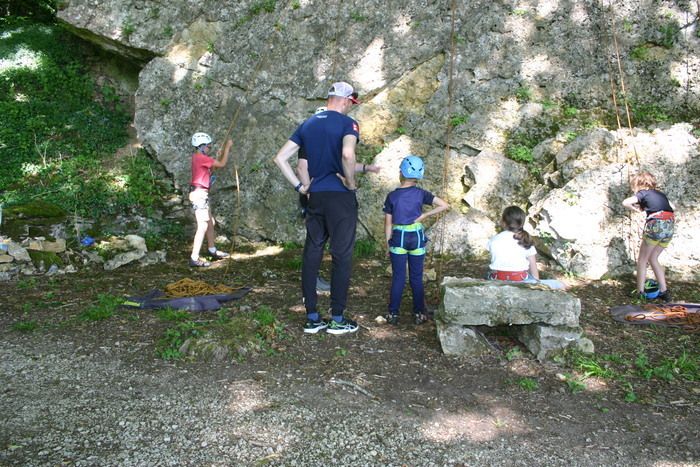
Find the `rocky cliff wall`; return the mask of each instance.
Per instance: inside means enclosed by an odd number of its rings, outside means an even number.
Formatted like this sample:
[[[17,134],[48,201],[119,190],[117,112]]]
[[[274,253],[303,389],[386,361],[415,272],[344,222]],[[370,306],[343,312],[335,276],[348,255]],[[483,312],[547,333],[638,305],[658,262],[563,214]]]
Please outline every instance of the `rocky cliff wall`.
[[[558,215],[546,200],[561,200],[563,188],[580,177],[605,177],[605,184],[618,186],[612,197],[580,200],[593,211],[599,202],[616,203],[625,189],[618,174],[657,166],[653,153],[636,159],[620,157],[617,148],[626,132],[609,132],[606,146],[593,136],[596,127],[616,128],[613,89],[622,125],[627,125],[624,103],[630,108],[636,135],[643,134],[656,141],[646,146],[650,151],[667,142],[668,133],[683,134],[678,149],[690,159],[668,163],[676,172],[688,174],[699,147],[691,125],[654,132],[645,124],[672,119],[692,121],[700,112],[700,46],[697,2],[627,0],[615,2],[579,0],[455,1],[441,0],[284,1],[264,0],[241,1],[69,0],[58,15],[75,33],[143,63],[136,95],[135,125],[142,144],[165,165],[183,192],[189,179],[189,136],[196,131],[207,131],[220,140],[232,126],[233,160],[219,176],[213,194],[223,225],[250,239],[300,240],[304,229],[298,220],[295,194],[270,161],[298,124],[324,103],[326,90],[333,81],[348,80],[359,90],[363,103],[350,114],[361,123],[360,159],[383,166],[381,174],[361,177],[361,234],[381,238],[383,198],[397,183],[398,161],[409,152],[424,156],[428,168],[424,186],[449,200],[454,210],[432,229],[436,245],[453,252],[481,253],[506,204],[532,205],[532,227],[546,236],[553,259],[587,277],[600,277],[605,271],[631,271],[632,237],[569,238],[553,227]],[[676,191],[687,219],[697,219],[697,191]],[[690,261],[673,256],[674,267],[681,275],[692,276],[700,254],[693,249]],[[626,217],[614,207],[604,220],[613,228]]]

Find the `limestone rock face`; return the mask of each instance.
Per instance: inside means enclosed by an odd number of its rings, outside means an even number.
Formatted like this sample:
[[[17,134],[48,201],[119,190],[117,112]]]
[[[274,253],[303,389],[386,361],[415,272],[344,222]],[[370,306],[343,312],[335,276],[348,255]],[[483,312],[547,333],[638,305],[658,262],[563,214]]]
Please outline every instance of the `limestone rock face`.
[[[675,125],[667,129],[658,129],[652,132],[608,132],[600,129],[588,136],[591,144],[577,144],[575,148],[567,147],[558,155],[563,185],[543,194],[540,199],[532,198],[533,204],[529,211],[531,227],[542,241],[540,247],[567,269],[583,277],[597,279],[607,274],[613,275],[633,271],[645,218],[643,214],[630,213],[622,208],[622,200],[632,195],[629,186],[629,177],[640,170],[649,170],[656,175],[661,189],[675,206],[677,222],[673,240],[660,259],[670,270],[670,275],[691,280],[700,278],[700,244],[695,240],[700,211],[696,201],[700,198],[700,188],[696,182],[700,169],[698,142],[687,125]],[[583,152],[576,148],[587,148]]]
[[[555,261],[587,277],[631,268],[631,243],[612,234],[626,218],[615,206],[622,192],[622,176],[614,170],[642,164],[657,171],[665,183],[677,172],[685,182],[665,187],[679,204],[684,226],[697,221],[698,190],[688,182],[696,165],[685,157],[697,153],[697,141],[689,128],[642,129],[620,146],[620,135],[606,130],[571,130],[569,118],[581,109],[603,109],[599,120],[609,120],[615,114],[610,97],[610,82],[619,82],[619,75],[610,76],[610,20],[629,25],[618,37],[627,95],[639,102],[635,116],[656,106],[697,115],[700,108],[700,42],[693,22],[668,43],[659,34],[670,21],[682,25],[698,14],[696,2],[591,2],[537,1],[517,5],[505,0],[457,2],[454,32],[451,36],[452,2],[419,0],[338,2],[331,8],[320,0],[281,2],[202,0],[173,0],[166,5],[158,0],[72,0],[63,3],[59,18],[77,34],[142,64],[135,100],[135,128],[144,148],[164,165],[184,194],[189,181],[192,132],[203,131],[212,134],[219,148],[229,129],[234,142],[231,161],[219,173],[210,198],[221,227],[251,240],[301,241],[304,229],[298,219],[297,200],[292,188],[270,161],[297,126],[324,102],[331,82],[347,80],[359,91],[363,103],[350,113],[360,122],[359,160],[383,166],[382,174],[361,176],[359,237],[383,238],[381,205],[387,192],[396,186],[398,159],[410,153],[423,156],[428,170],[422,185],[451,203],[453,210],[440,221],[446,231],[442,246],[456,253],[483,251],[483,235],[493,229],[505,204],[532,205],[532,228],[550,240]],[[575,199],[584,215],[602,210],[611,227],[590,238],[561,236],[553,227],[571,217],[566,203]],[[531,153],[537,168],[527,162],[513,162],[502,157],[516,142],[539,143]],[[691,250],[689,264],[671,246],[667,259],[672,272],[687,275],[698,254]],[[596,176],[602,193],[612,186],[607,206],[600,206],[601,196],[575,198],[574,188],[593,194]],[[642,44],[652,58],[642,61],[631,53]],[[679,230],[679,247],[687,236]],[[660,153],[668,163],[657,164]]]

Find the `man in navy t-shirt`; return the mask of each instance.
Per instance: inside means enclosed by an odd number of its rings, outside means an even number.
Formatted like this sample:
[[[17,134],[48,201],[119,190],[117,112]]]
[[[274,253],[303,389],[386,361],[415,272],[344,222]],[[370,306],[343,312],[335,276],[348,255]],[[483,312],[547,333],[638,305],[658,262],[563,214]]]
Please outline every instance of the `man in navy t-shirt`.
[[[359,139],[359,127],[356,121],[346,115],[357,102],[357,94],[349,83],[337,82],[332,85],[328,92],[327,111],[316,114],[302,123],[276,155],[273,161],[300,194],[310,193],[306,221],[307,232],[303,255],[302,276],[302,289],[307,316],[304,333],[316,333],[324,329],[330,334],[343,334],[358,331],[357,323],[344,317],[350,278],[358,212],[357,208],[355,172],[356,162],[355,148]],[[325,245],[329,239],[333,266],[331,276],[331,321],[322,319],[317,309],[316,281]],[[289,160],[301,148],[305,151],[310,185],[302,183],[292,169]]]

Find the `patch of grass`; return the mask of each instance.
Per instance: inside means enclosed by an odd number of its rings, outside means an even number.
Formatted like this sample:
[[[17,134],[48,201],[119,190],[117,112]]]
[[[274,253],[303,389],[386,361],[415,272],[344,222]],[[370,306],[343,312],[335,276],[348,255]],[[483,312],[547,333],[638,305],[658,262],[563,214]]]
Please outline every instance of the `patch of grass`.
[[[603,365],[597,361],[595,357],[580,355],[576,357],[575,364],[575,368],[582,372],[583,372],[585,378],[592,377],[597,377],[605,379],[611,379],[616,377],[617,375],[615,371]]]
[[[531,163],[534,159],[533,157],[532,148],[526,146],[521,144],[515,144],[517,145],[508,146],[506,150],[506,156],[511,159],[517,162]]]
[[[523,86],[520,86],[516,91],[515,95],[518,102],[522,103],[526,103],[531,101],[532,99],[533,93],[531,89],[527,87]]]
[[[358,258],[366,258],[374,256],[377,250],[377,244],[374,240],[370,239],[360,239],[355,242],[354,252],[354,256]]]
[[[178,310],[174,309],[167,307],[169,308],[160,309],[157,311],[157,315],[160,320],[167,321],[179,322],[186,321],[190,318],[190,314],[186,311]]]
[[[383,147],[379,145],[368,145],[361,143],[356,147],[356,154],[357,162],[365,164],[371,164],[374,159],[383,149]]]
[[[191,321],[187,321],[176,324],[177,325],[166,330],[163,336],[158,342],[156,348],[156,352],[163,360],[176,360],[180,359],[184,356],[181,349],[186,340],[191,337],[196,337],[202,334],[202,325]]]
[[[293,0],[291,3],[291,8],[294,10],[296,10],[300,8],[301,6],[300,1],[298,0]]]
[[[36,278],[32,277],[28,278],[19,280],[16,285],[19,290],[26,290],[33,289],[37,287],[37,282]]]
[[[677,41],[680,33],[680,29],[679,25],[675,22],[668,22],[659,26],[660,37],[657,44],[667,49],[671,49]]]
[[[129,40],[130,36],[134,33],[136,29],[135,26],[130,18],[126,18],[123,22],[121,27],[122,35],[127,41]]]
[[[630,58],[637,61],[646,61],[650,56],[650,48],[647,44],[643,44],[635,47],[630,51]]]
[[[628,383],[625,384],[624,401],[629,403],[633,403],[638,401],[638,397],[634,389],[632,384],[628,382]]]
[[[33,320],[29,320],[25,321],[19,321],[12,324],[12,329],[19,332],[29,333],[37,329],[38,325],[37,321]]]
[[[362,22],[366,20],[368,18],[357,11],[354,11],[350,13],[350,17],[353,21],[358,22]]]
[[[450,125],[453,127],[457,127],[466,123],[467,123],[469,117],[466,113],[461,115],[455,115],[450,118]]]
[[[646,125],[672,121],[672,119],[669,114],[656,103],[632,103],[631,106],[632,120],[638,124]]]
[[[296,271],[300,271],[302,267],[302,262],[303,264],[302,258],[298,257],[288,259],[285,263],[285,267],[290,270]]]
[[[337,348],[335,353],[336,357],[340,357],[340,358],[344,357],[348,355],[348,350],[343,348]]]
[[[519,347],[513,347],[507,351],[505,355],[506,360],[511,361],[518,359],[523,357],[523,353]]]
[[[276,6],[276,0],[262,0],[257,2],[250,6],[248,11],[250,15],[255,16],[262,13],[274,13]]]
[[[122,298],[108,294],[99,294],[97,303],[84,310],[78,317],[80,320],[87,321],[98,321],[110,318],[114,313],[117,308],[123,302]]]
[[[303,245],[297,242],[285,242],[281,245],[284,251],[291,251],[300,249],[304,246]]]
[[[534,391],[538,389],[539,387],[539,383],[534,379],[526,377],[519,379],[517,383],[520,388],[527,391]]]

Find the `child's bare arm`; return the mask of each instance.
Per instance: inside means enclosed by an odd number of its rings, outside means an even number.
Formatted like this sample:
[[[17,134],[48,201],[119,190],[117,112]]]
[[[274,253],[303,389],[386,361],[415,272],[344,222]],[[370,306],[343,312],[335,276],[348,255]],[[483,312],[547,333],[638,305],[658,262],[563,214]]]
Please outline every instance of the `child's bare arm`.
[[[434,197],[433,204],[438,205],[433,209],[421,214],[414,222],[421,222],[427,218],[449,209],[448,203],[438,197]]]
[[[529,272],[532,277],[537,280],[539,280],[539,275],[537,267],[536,259],[536,255],[533,255],[528,257],[529,265]]]
[[[634,211],[638,212],[642,212],[643,211],[639,205],[639,201],[635,194],[634,196],[629,197],[622,202],[623,206],[628,209]]]
[[[220,168],[224,167],[227,163],[229,156],[229,152],[233,144],[231,139],[228,139],[224,147],[223,152],[218,159],[215,160],[212,166],[214,168]]]
[[[392,214],[386,213],[385,214],[385,241],[387,242],[391,239],[392,233],[392,221],[393,219]]]

